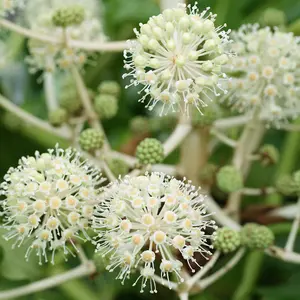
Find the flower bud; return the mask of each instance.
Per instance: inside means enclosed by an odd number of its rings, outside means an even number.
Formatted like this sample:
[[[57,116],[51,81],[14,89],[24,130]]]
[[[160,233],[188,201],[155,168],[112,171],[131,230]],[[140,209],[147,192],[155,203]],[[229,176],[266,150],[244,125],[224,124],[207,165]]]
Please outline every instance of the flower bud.
[[[146,138],[139,144],[136,150],[136,156],[141,164],[146,164],[144,165],[150,164],[161,163],[164,158],[164,151],[163,146],[159,140],[152,138]]]
[[[54,126],[60,126],[65,122],[66,122],[68,115],[67,116],[67,111],[63,108],[59,108],[55,110],[50,112],[48,117],[50,124],[52,124]]]
[[[110,119],[114,117],[117,113],[118,109],[118,101],[116,97],[112,95],[108,94],[101,94],[96,97],[94,102],[95,110],[101,119]]]
[[[217,178],[216,176],[218,186],[223,192],[228,193],[234,192],[240,190],[243,186],[243,181],[242,174],[233,166],[228,165],[223,167],[222,167],[217,174]]]
[[[216,236],[213,244],[215,248],[216,249],[224,253],[228,253],[232,252],[236,250],[240,247],[241,241],[239,232],[236,231],[226,227],[223,227],[216,230]]]
[[[102,148],[102,147],[104,143],[104,138],[103,133],[99,130],[91,128],[90,128],[81,132],[79,140],[79,143],[82,149],[89,152],[92,152],[98,149]]]
[[[261,225],[259,225],[254,223],[250,223],[245,225],[242,229],[240,233],[241,235],[241,241],[242,245],[249,247],[250,249],[257,250],[263,250],[273,245],[274,241],[275,238],[273,233],[268,227]]]
[[[279,152],[275,146],[268,144],[264,144],[259,150],[260,159],[262,164],[263,165],[265,166],[275,164],[278,162],[279,158]]]
[[[80,24],[84,21],[85,15],[85,11],[83,7],[79,5],[72,5],[68,6],[62,7],[58,9],[53,13],[52,20],[53,24],[58,27],[66,27]]]

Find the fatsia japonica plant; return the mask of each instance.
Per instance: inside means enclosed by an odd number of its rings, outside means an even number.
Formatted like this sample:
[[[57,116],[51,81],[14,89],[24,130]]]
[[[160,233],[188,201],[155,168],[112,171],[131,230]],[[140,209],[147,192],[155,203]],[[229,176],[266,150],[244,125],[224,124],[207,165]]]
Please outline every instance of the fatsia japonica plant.
[[[22,59],[31,77],[44,87],[39,103],[44,100],[46,115],[8,99],[9,94],[4,74],[1,89],[0,102],[2,122],[13,130],[34,136],[41,132],[43,143],[52,145],[49,149],[22,156],[14,167],[8,168],[0,186],[1,247],[8,252],[29,264],[37,262],[44,271],[46,265],[49,276],[26,285],[0,291],[0,299],[11,299],[36,293],[84,276],[115,278],[124,286],[137,286],[136,291],[164,296],[166,288],[173,292],[172,296],[184,300],[195,294],[200,294],[247,258],[248,268],[256,266],[252,279],[255,283],[261,262],[252,259],[253,254],[265,255],[292,264],[300,264],[300,255],[296,250],[300,213],[299,126],[300,104],[300,38],[287,28],[283,13],[274,9],[265,10],[259,24],[245,24],[231,31],[210,8],[200,9],[202,4],[160,0],[161,11],[131,30],[135,37],[127,41],[113,41],[104,25],[105,13],[104,5],[95,0],[0,0],[0,71],[3,75],[18,57],[9,41],[11,37],[25,43],[26,53]],[[124,51],[124,67],[116,81],[87,71],[97,67],[98,61],[116,59]],[[244,278],[230,299],[248,299],[254,283],[248,283],[246,270]],[[72,299],[82,299],[83,294],[90,299],[97,297],[79,282],[72,287]],[[286,131],[288,150],[282,152],[270,136]],[[276,231],[280,224],[288,231],[286,241],[277,244]],[[250,179],[253,169],[264,175],[254,185]],[[128,129],[125,137],[114,127],[118,121]],[[69,259],[72,269],[55,271],[57,266],[67,265]],[[275,182],[266,179],[275,168],[277,173]],[[286,197],[295,202],[284,206]],[[132,101],[124,100],[122,95],[127,93]],[[129,112],[145,108],[141,114]],[[103,299],[113,299],[103,294]]]

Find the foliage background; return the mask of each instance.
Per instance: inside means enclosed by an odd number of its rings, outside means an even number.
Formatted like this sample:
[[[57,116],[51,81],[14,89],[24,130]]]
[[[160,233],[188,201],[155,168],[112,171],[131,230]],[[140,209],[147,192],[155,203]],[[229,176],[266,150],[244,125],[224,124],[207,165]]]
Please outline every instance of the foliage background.
[[[238,299],[291,300],[300,299],[300,268],[257,253],[249,253],[240,264],[205,292],[192,298],[196,300]],[[133,136],[128,128],[129,120],[134,116],[148,113],[138,101],[137,89],[124,90],[126,84],[120,79],[123,72],[123,59],[121,53],[113,54],[105,53],[94,56],[91,64],[85,68],[84,77],[89,88],[95,89],[102,80],[111,79],[118,81],[122,87],[119,112],[115,118],[103,123],[113,147],[120,148],[124,143],[130,146]],[[6,69],[0,71],[0,90],[5,96],[42,119],[47,117],[42,85],[38,83],[41,74],[29,75],[24,59],[28,53],[25,40],[16,34],[9,34],[6,38],[15,59]],[[91,278],[74,281],[53,289],[25,297],[24,299],[49,300],[54,298],[70,300],[151,299],[176,299],[174,295],[165,288],[160,288],[159,295],[142,294],[128,282],[123,286],[114,279],[115,275],[104,271]],[[259,21],[265,9],[270,7],[279,8],[285,12],[288,24],[292,29],[294,24],[300,17],[300,1],[296,0],[201,0],[198,6],[202,8],[209,6],[218,14],[217,23],[227,23],[229,28],[236,29],[243,23]],[[43,151],[48,147],[53,147],[57,140],[42,133],[20,125],[17,120],[0,111],[0,173],[1,179],[10,166],[15,166],[20,156],[31,154],[36,150]],[[139,22],[146,22],[149,17],[159,13],[159,3],[155,0],[103,0],[103,15],[106,34],[113,40],[121,40],[133,38],[133,28],[138,26]],[[22,249],[11,250],[7,243],[0,239],[0,290],[14,287],[60,272],[77,264],[77,260],[71,258],[67,264],[62,258],[58,258],[55,266],[49,265],[38,266],[35,261],[25,262]],[[281,161],[278,166],[265,169],[262,173],[259,166],[255,165],[249,179],[249,185],[254,186],[269,185],[274,178],[274,174],[284,171],[294,171],[300,164],[300,142],[299,133],[287,133],[270,130],[265,140],[274,144],[281,150]],[[294,199],[274,199],[268,200],[260,198],[259,206],[255,206],[261,217],[257,222],[268,223],[261,211],[268,209],[269,205],[278,204],[285,200],[285,204]],[[282,245],[286,237],[285,224],[271,225],[276,233],[277,244]],[[225,163],[230,154],[227,149],[220,147],[212,160],[221,164]],[[235,292],[242,283],[246,297],[240,298]],[[168,132],[160,132],[157,137],[163,140]],[[92,257],[94,250],[87,245],[87,250]],[[253,208],[253,198],[245,203]],[[177,158],[176,153],[168,161],[175,162]],[[251,210],[245,218],[252,219]],[[218,195],[218,201],[222,201],[222,195]],[[300,250],[299,241],[296,250]]]

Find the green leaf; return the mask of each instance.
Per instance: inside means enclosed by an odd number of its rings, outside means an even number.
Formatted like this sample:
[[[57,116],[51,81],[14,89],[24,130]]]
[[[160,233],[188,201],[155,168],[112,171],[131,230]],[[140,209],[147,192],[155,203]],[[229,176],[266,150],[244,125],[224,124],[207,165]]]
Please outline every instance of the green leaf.
[[[14,248],[13,250],[12,247],[14,240],[7,241],[3,238],[3,234],[5,234],[6,230],[0,228],[0,245],[3,251],[3,258],[0,264],[0,269],[1,275],[5,278],[12,280],[18,280],[33,279],[38,277],[41,275],[42,269],[39,265],[36,256],[32,255],[28,263],[25,259],[25,254],[28,247],[24,246]]]

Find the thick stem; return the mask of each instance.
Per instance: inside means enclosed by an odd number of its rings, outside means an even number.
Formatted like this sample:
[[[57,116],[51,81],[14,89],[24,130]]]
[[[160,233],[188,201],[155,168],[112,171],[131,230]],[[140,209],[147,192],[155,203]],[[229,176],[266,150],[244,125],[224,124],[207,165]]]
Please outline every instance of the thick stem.
[[[75,40],[68,40],[68,46],[73,48],[77,48],[88,51],[101,51],[116,52],[120,52],[127,48],[127,41],[122,41],[100,42],[98,41],[90,42]],[[25,37],[34,39],[42,42],[54,44],[63,45],[65,41],[63,39],[59,39],[37,32],[31,30],[20,26],[9,21],[1,18],[0,21],[0,26],[15,32]]]
[[[297,205],[297,210],[295,218],[293,222],[291,230],[289,234],[287,242],[285,248],[285,250],[289,252],[293,251],[293,250],[297,235],[299,226],[300,224],[300,197],[299,197]]]
[[[56,96],[55,85],[53,75],[51,72],[44,72],[44,88],[46,100],[47,107],[49,112],[56,110],[58,108],[58,104]]]
[[[218,259],[220,255],[220,251],[216,251],[210,259],[201,270],[200,270],[186,282],[189,291],[204,275],[206,275],[209,270],[214,266]]]
[[[263,260],[264,254],[263,252],[255,251],[248,254],[244,267],[244,273],[240,283],[239,282],[238,287],[233,297],[234,300],[247,300],[252,292],[259,275],[261,265]]]
[[[71,136],[71,132],[68,128],[64,127],[60,128],[56,128],[52,127],[49,123],[42,120],[36,117],[22,109],[1,95],[0,96],[0,107],[1,107],[15,115],[22,120],[22,121],[31,126],[36,127],[42,130],[67,140],[70,140]]]
[[[187,293],[181,293],[178,295],[180,300],[188,300],[189,296],[189,294]]]
[[[220,269],[213,274],[211,276],[207,277],[198,283],[198,288],[199,286],[201,290],[203,290],[212,284],[220,278],[226,273],[232,269],[241,259],[245,253],[245,249],[243,248],[241,248],[231,259],[229,262]]]
[[[78,70],[74,65],[72,68],[72,73],[76,84],[77,90],[82,102],[82,104],[85,110],[86,114],[86,115],[91,126],[92,127],[99,130],[103,133],[105,141],[104,148],[104,150],[109,150],[110,146],[108,140],[106,136],[103,128],[99,120],[98,116],[94,110],[93,105],[82,77]]]
[[[191,124],[183,117],[182,116],[178,124],[172,133],[164,143],[163,145],[164,147],[164,155],[167,156],[172,152],[180,145],[190,132],[191,132],[192,128]]]
[[[251,121],[247,123],[235,149],[232,162],[233,166],[235,166],[237,170],[239,170],[243,176],[244,180],[246,178],[249,172],[252,162],[249,158],[253,152],[257,149],[263,137],[265,130],[265,126],[258,118],[259,110],[254,115]],[[242,194],[241,190],[230,194],[227,204],[226,208],[228,212],[236,221],[239,217],[239,211]]]
[[[202,129],[196,129],[191,132],[187,137],[181,148],[181,153],[180,170],[188,179],[192,181],[194,185],[199,185],[199,170],[207,163],[209,155],[209,141],[210,137],[209,128],[204,128]]]
[[[94,273],[96,269],[92,261],[88,261],[88,262],[62,274],[57,275],[35,282],[24,286],[9,290],[0,292],[0,299],[12,299],[18,297],[23,296],[47,289],[56,286],[73,279],[78,278],[89,275]]]

